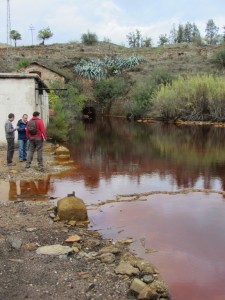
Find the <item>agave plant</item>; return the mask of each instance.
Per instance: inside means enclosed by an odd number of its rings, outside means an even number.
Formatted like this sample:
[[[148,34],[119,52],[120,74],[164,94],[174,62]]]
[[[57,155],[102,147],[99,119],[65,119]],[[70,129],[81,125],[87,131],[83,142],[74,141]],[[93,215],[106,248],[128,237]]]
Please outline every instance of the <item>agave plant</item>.
[[[88,79],[95,80],[100,80],[104,78],[108,75],[116,75],[120,74],[124,70],[129,69],[145,61],[142,57],[139,57],[135,55],[128,57],[111,57],[105,56],[102,60],[98,58],[93,58],[88,61],[87,61],[83,59],[74,67],[74,71],[78,73],[81,76]]]

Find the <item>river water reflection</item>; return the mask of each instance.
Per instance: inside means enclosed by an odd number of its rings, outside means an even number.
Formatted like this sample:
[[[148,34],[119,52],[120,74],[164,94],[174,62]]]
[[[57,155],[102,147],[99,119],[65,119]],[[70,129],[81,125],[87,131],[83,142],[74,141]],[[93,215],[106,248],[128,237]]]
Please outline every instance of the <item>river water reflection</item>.
[[[117,119],[101,119],[92,124],[80,123],[71,129],[69,145],[76,169],[68,171],[61,176],[52,176],[48,183],[50,194],[57,197],[62,197],[73,191],[89,205],[89,214],[91,221],[91,228],[100,230],[104,237],[117,239],[131,236],[136,240],[130,248],[138,255],[150,260],[159,269],[169,288],[175,300],[220,300],[225,299],[225,288],[224,284],[225,272],[225,204],[223,195],[215,192],[225,190],[225,129],[221,128],[200,126],[179,126],[154,123],[148,124],[130,123],[126,121]],[[106,204],[94,209],[96,204],[109,199],[115,199],[117,194],[146,193],[157,192],[152,195],[146,195],[141,198],[145,201],[129,202],[124,201]],[[169,195],[166,192],[175,192],[184,189],[215,190],[210,193],[202,191]],[[158,194],[157,191],[165,191],[166,194]]]

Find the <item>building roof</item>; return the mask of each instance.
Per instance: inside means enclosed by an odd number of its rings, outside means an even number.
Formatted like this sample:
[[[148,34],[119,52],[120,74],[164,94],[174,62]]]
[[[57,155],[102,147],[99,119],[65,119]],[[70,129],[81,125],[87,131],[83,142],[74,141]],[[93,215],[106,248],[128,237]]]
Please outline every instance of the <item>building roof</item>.
[[[11,79],[9,78],[16,79],[33,79],[37,81],[38,85],[38,89],[45,90],[49,93],[49,90],[47,85],[41,79],[37,74],[25,73],[0,73],[0,79]]]
[[[62,77],[66,79],[66,77],[57,71],[54,70],[48,67],[36,62],[33,62],[31,63],[27,66],[21,69],[25,69],[30,67],[31,66],[36,65],[51,71],[52,72],[53,72]]]

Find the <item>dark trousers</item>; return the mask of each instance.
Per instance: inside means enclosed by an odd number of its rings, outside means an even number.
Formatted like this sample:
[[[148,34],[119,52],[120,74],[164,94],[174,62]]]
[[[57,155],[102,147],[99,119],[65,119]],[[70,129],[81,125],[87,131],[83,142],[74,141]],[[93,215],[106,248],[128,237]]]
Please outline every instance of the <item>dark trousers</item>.
[[[31,163],[33,159],[34,152],[37,151],[37,157],[38,165],[39,167],[43,167],[43,159],[42,155],[43,145],[43,139],[37,138],[33,138],[31,137],[29,141],[28,152],[27,161],[26,165],[30,166]]]
[[[14,155],[14,151],[15,147],[14,138],[7,138],[7,164],[8,164],[12,163],[13,155]]]

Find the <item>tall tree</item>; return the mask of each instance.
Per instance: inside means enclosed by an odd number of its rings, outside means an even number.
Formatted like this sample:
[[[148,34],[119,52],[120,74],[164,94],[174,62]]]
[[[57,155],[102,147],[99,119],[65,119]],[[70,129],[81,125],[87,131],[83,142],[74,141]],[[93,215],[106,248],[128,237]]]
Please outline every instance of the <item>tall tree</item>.
[[[42,44],[44,45],[46,39],[48,39],[52,37],[53,35],[53,34],[50,29],[51,28],[47,27],[45,28],[44,28],[38,32],[38,39],[41,40],[42,40]]]
[[[162,34],[159,36],[159,40],[158,44],[160,45],[164,45],[169,43],[169,39],[166,34]]]
[[[17,42],[17,40],[21,40],[21,35],[18,31],[14,30],[11,30],[9,35],[10,39],[14,40],[14,44],[16,48]]]
[[[184,27],[181,23],[180,25],[179,23],[177,33],[177,38],[176,39],[177,43],[180,43],[184,42]]]
[[[177,43],[177,31],[174,23],[173,26],[170,32],[170,34],[169,39],[171,44],[173,44]]]
[[[211,44],[216,44],[217,42],[217,37],[219,36],[217,36],[219,28],[216,26],[213,20],[214,19],[209,19],[206,25],[206,30],[205,28],[206,33],[206,37],[210,45]]]

